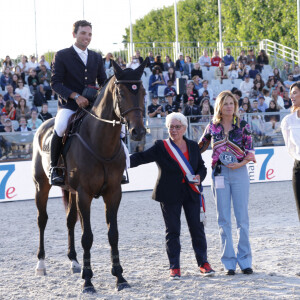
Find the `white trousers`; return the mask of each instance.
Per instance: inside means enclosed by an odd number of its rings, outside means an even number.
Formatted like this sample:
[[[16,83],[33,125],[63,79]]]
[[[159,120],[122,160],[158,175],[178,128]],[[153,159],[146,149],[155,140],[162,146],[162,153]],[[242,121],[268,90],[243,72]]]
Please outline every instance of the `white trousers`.
[[[54,129],[59,137],[63,137],[64,134],[67,128],[69,118],[75,113],[75,111],[68,109],[60,109],[57,114],[55,118],[55,120]]]

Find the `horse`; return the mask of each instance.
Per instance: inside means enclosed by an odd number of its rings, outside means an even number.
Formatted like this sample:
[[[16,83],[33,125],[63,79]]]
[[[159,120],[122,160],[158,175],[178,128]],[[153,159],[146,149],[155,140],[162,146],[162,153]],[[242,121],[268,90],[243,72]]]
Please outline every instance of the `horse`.
[[[91,280],[93,275],[90,250],[93,243],[93,235],[90,222],[90,208],[93,198],[102,196],[105,204],[106,220],[108,228],[108,237],[111,250],[112,275],[116,277],[116,287],[119,291],[130,286],[122,275],[123,271],[119,258],[117,216],[119,206],[121,199],[121,183],[125,166],[125,154],[120,138],[122,124],[126,122],[132,139],[141,140],[146,132],[143,122],[144,103],[145,91],[141,79],[147,61],[143,62],[136,70],[128,69],[123,70],[112,60],[115,75],[111,77],[98,93],[95,101],[90,110],[86,110],[86,115],[83,119],[77,132],[71,134],[66,141],[62,155],[64,163],[65,185],[61,187],[67,203],[66,213],[68,233],[68,257],[71,262],[71,269],[73,273],[81,273],[84,280],[82,292],[91,294],[96,292]],[[53,132],[54,118],[43,123],[36,132],[33,143],[32,173],[35,186],[35,198],[38,214],[37,221],[39,229],[39,246],[37,255],[38,259],[36,270],[36,275],[46,275],[44,240],[44,233],[48,218],[47,211],[47,204],[50,187],[48,175],[50,166],[49,141]],[[78,215],[80,219],[82,230],[83,264],[82,271],[78,261],[75,249],[74,230]]]

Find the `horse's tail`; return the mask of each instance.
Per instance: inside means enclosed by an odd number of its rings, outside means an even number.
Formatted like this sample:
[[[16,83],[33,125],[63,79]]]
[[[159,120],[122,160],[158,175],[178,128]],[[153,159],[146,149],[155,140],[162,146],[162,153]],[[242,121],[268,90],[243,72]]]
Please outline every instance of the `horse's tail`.
[[[70,192],[64,189],[62,189],[62,197],[66,213],[68,213],[69,207],[70,196]],[[77,212],[77,220],[79,219],[78,210]],[[76,203],[72,203],[72,207],[74,204],[76,208]],[[74,199],[73,200],[74,202]]]

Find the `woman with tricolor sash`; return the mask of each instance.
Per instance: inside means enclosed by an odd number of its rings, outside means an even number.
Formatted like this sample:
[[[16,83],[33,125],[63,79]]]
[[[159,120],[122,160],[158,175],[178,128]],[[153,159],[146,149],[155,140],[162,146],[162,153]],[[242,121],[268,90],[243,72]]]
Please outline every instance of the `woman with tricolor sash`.
[[[216,99],[213,120],[208,124],[202,137],[199,142],[201,153],[205,151],[211,142],[212,150],[212,188],[217,210],[217,217],[221,240],[221,261],[224,266],[226,275],[235,275],[237,263],[244,274],[252,274],[252,257],[249,236],[249,219],[248,212],[249,190],[250,183],[246,164],[251,161],[256,162],[254,152],[250,128],[246,121],[240,120],[238,110],[238,102],[234,96],[230,91],[222,91]],[[231,199],[232,201],[237,226],[238,238],[237,252],[236,254],[233,246],[231,222]]]
[[[157,140],[153,146],[145,151],[131,155],[130,160],[131,168],[147,163],[156,162],[158,169],[158,176],[156,184],[154,188],[152,198],[160,203],[161,208],[166,228],[166,248],[170,266],[170,279],[180,279],[181,274],[180,267],[180,244],[181,210],[184,209],[185,214],[192,240],[192,244],[201,275],[206,276],[213,276],[214,272],[207,260],[207,247],[206,238],[204,230],[204,220],[205,204],[201,193],[202,189],[201,182],[205,179],[206,173],[206,169],[197,143],[184,137],[188,125],[186,117],[180,113],[171,113],[166,118],[166,127],[168,128],[169,138],[165,140]]]

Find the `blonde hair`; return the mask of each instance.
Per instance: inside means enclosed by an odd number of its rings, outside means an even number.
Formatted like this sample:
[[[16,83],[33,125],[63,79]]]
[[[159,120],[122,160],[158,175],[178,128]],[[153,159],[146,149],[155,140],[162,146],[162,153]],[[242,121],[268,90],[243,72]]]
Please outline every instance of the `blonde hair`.
[[[224,90],[226,91],[222,91],[217,97],[215,101],[214,113],[213,120],[213,124],[217,124],[221,122],[222,118],[222,111],[224,104],[225,100],[229,97],[231,97],[233,99],[235,108],[234,109],[233,118],[234,116],[234,122],[235,124],[239,124],[240,123],[236,121],[239,121],[239,107],[238,102],[234,95],[228,90]]]

